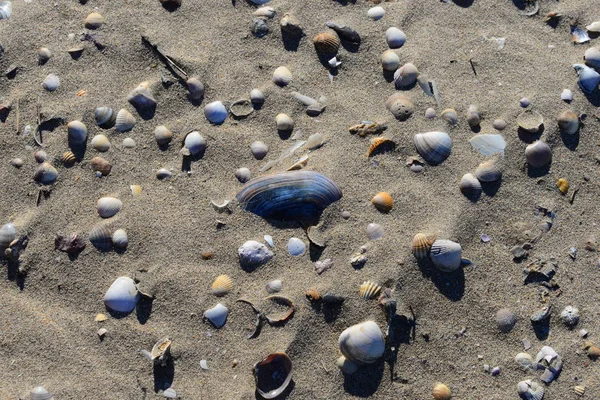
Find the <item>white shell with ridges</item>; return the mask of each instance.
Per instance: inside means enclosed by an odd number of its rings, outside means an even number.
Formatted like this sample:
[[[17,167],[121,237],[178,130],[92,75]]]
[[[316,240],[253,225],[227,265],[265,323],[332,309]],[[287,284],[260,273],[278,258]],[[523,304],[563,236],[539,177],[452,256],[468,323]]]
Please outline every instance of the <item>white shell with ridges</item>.
[[[441,163],[448,158],[452,149],[452,141],[449,135],[444,132],[432,131],[434,132],[419,133],[414,136],[414,143],[418,152],[428,163],[436,165]]]
[[[116,198],[112,197],[102,197],[97,202],[97,210],[100,217],[105,218],[109,218],[115,215],[121,210],[122,206],[122,201]]]
[[[130,112],[125,109],[121,109],[117,114],[115,122],[115,127],[117,131],[121,132],[125,132],[131,130],[135,126],[136,122],[135,118]]]

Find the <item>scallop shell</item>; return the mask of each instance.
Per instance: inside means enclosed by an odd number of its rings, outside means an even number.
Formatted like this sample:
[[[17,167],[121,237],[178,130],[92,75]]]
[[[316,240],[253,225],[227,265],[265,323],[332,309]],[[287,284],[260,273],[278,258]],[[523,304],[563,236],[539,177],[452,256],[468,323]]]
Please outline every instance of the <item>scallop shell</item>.
[[[213,326],[217,328],[221,328],[226,322],[229,311],[224,305],[219,303],[214,307],[205,311],[203,315],[204,319],[209,321]]]
[[[578,115],[574,112],[570,110],[566,110],[559,115],[558,120],[558,125],[561,131],[567,134],[571,135],[576,133],[579,129],[579,119]]]
[[[477,167],[475,171],[475,175],[480,182],[494,182],[500,180],[502,176],[502,172],[497,164],[496,160],[492,159],[482,163]]]
[[[371,202],[379,211],[388,213],[393,207],[393,200],[391,196],[386,192],[380,192],[374,196],[371,200]]]
[[[275,117],[275,118],[277,130],[282,131],[288,131],[293,129],[294,127],[294,123],[291,117],[290,118],[287,114],[281,113]]]
[[[452,396],[450,388],[446,385],[442,383],[437,383],[434,387],[432,393],[433,399],[436,400],[450,400]]]
[[[149,82],[142,82],[134,89],[128,94],[127,98],[128,102],[132,105],[139,111],[154,110],[156,107],[157,103],[151,91]]]
[[[529,109],[524,111],[518,116],[516,121],[519,127],[525,131],[531,133],[537,133],[541,128],[544,122],[543,118],[541,114],[534,110]]]
[[[1,1],[0,4],[0,20],[6,19],[10,18],[10,17],[12,13],[12,5],[11,1]]]
[[[394,81],[396,88],[400,89],[407,88],[412,86],[416,83],[419,72],[415,65],[411,63],[407,63],[400,67],[394,74]]]
[[[411,244],[411,249],[414,256],[419,260],[426,259],[429,255],[431,247],[435,240],[436,239],[434,235],[428,235],[421,233],[417,233],[413,238]]]
[[[539,168],[544,166],[551,162],[552,157],[552,153],[551,149],[547,143],[540,141],[536,141],[526,147],[525,154],[527,161],[531,166],[535,168]]]
[[[470,199],[476,199],[480,196],[482,191],[482,187],[480,182],[472,173],[466,173],[461,179],[459,186],[461,193],[466,197]]]
[[[231,278],[228,275],[225,274],[218,276],[212,284],[211,288],[212,292],[216,296],[223,296],[230,292],[233,287],[233,283]]]
[[[68,138],[69,143],[73,145],[81,145],[86,142],[88,133],[87,127],[80,121],[75,120],[70,122],[67,124]]]
[[[159,146],[164,146],[168,145],[171,141],[173,137],[173,133],[165,126],[164,125],[160,125],[155,128],[154,132],[154,136],[156,141]]]
[[[522,399],[527,400],[542,400],[544,396],[544,387],[535,381],[529,379],[524,381],[519,382],[517,386],[517,393]]]
[[[92,160],[90,160],[90,166],[94,172],[95,171],[99,172],[104,176],[106,176],[110,174],[112,167],[112,165],[108,161],[103,158],[97,156],[97,157],[92,158]]]
[[[3,248],[7,248],[16,237],[16,231],[15,226],[11,223],[7,223],[0,228],[0,248],[5,249]]]
[[[282,288],[282,281],[278,279],[279,280],[273,280],[267,283],[265,287],[266,291],[271,294],[280,292]]]
[[[91,29],[97,29],[101,27],[104,23],[105,21],[104,17],[100,14],[96,12],[93,12],[87,16],[84,21],[84,24],[86,28]]]
[[[123,229],[116,229],[112,235],[111,239],[112,243],[116,248],[123,249],[127,248],[128,244],[128,237],[126,231]]]
[[[394,50],[387,50],[382,53],[381,58],[381,63],[383,70],[388,71],[396,71],[400,64],[400,59]]]
[[[57,90],[60,85],[60,80],[58,76],[54,74],[48,74],[42,83],[42,87],[46,90],[50,92],[55,92],[53,91]]]
[[[462,254],[462,249],[459,243],[448,240],[437,239],[432,245],[430,251],[430,257],[433,264],[440,270],[446,272],[450,272],[454,271],[460,267],[462,260],[461,256]]]
[[[330,179],[319,173],[312,171],[299,170],[279,173],[268,175],[254,179],[245,184],[236,197],[242,208],[265,218],[289,220],[300,220],[315,219],[327,206],[343,197],[339,187]]]
[[[112,246],[112,235],[110,225],[106,223],[100,223],[93,226],[89,233],[88,238],[92,245],[98,249],[104,251],[110,249]]]
[[[341,333],[338,340],[339,346],[341,352],[347,360],[360,364],[370,364],[375,362],[382,357],[385,349],[385,343],[383,335],[380,329],[374,321],[367,321],[362,323],[354,325],[348,328]]]
[[[66,165],[71,165],[75,163],[77,159],[74,153],[70,151],[68,151],[62,154],[61,161]]]
[[[54,399],[53,395],[49,392],[42,386],[37,386],[30,391],[30,400],[52,400]],[[1,8],[1,4],[0,2],[0,6]]]
[[[222,124],[226,120],[228,113],[225,107],[221,101],[215,101],[208,104],[204,107],[204,114],[207,120],[213,124]]]
[[[102,128],[107,129],[112,128],[115,124],[116,119],[116,115],[111,107],[102,106],[95,109],[95,120],[97,125]]]
[[[184,143],[184,149],[188,151],[184,152],[189,154],[186,155],[191,155],[193,156],[204,152],[207,146],[207,142],[203,137],[198,131],[192,131],[185,136]]]
[[[281,87],[287,86],[292,80],[292,74],[289,69],[283,66],[280,66],[274,71],[273,76],[273,82],[277,85]]]
[[[104,302],[107,308],[119,312],[128,313],[134,310],[140,297],[138,290],[134,281],[128,277],[118,277],[112,284],[107,291],[104,297]]]
[[[595,68],[600,68],[600,47],[591,47],[585,51],[584,56],[585,63],[590,67]]]
[[[136,122],[135,118],[130,112],[125,109],[121,109],[117,114],[115,121],[115,127],[117,131],[122,132],[130,131],[135,126]]]
[[[162,360],[168,358],[170,354],[170,349],[172,342],[167,336],[157,341],[154,345],[150,353],[151,360]]]
[[[321,300],[321,295],[318,290],[314,288],[311,288],[307,290],[305,294],[306,297],[309,301],[314,302]]]
[[[123,205],[122,201],[116,198],[112,197],[101,197],[97,202],[97,211],[100,217],[105,218],[109,218],[117,214],[121,210]]]
[[[204,97],[205,89],[203,84],[198,77],[190,77],[186,82],[187,88],[189,93],[187,97],[191,100],[200,100]]]
[[[262,160],[267,154],[269,149],[268,146],[264,142],[260,141],[256,141],[252,143],[251,142],[250,148],[251,152],[255,159],[260,160]]]
[[[100,152],[105,152],[109,150],[111,146],[110,142],[107,136],[100,134],[95,136],[94,136],[91,142],[92,147],[96,150]]]
[[[56,181],[58,176],[58,172],[49,162],[43,162],[39,167],[34,175],[34,179],[35,181],[44,185],[49,185]]]
[[[340,40],[336,34],[330,31],[326,31],[316,35],[313,39],[313,43],[316,51],[320,54],[333,56],[337,54],[340,44]]]
[[[392,139],[385,137],[377,137],[370,140],[370,146],[367,152],[366,156],[369,157],[377,153],[378,154],[387,151],[395,149],[396,143]]]
[[[388,45],[392,49],[396,49],[402,47],[405,43],[407,39],[406,34],[401,30],[395,27],[391,27],[386,30],[385,35],[386,41]]]
[[[450,154],[452,149],[452,141],[450,137],[447,133],[434,131],[433,132],[429,132],[417,134],[414,137],[414,142],[417,152],[429,163],[435,165],[439,164],[446,160]]]
[[[289,357],[284,353],[273,353],[254,365],[253,370],[257,392],[265,399],[273,399],[277,397],[285,391],[291,381],[292,375],[292,363]]]
[[[369,281],[364,281],[360,286],[359,293],[360,297],[367,300],[372,299],[379,295],[381,291],[382,287],[379,285],[373,282]]]

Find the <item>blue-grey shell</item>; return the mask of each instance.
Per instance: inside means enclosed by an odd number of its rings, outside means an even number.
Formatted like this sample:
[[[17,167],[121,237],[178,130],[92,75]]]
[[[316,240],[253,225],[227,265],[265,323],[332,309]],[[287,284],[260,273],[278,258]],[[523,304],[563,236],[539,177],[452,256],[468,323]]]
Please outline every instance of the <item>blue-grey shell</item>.
[[[285,172],[268,175],[254,179],[245,184],[236,197],[244,209],[267,219],[290,220],[307,220],[318,218],[321,212],[328,206],[342,197],[341,189],[330,179],[316,171],[300,171]]]

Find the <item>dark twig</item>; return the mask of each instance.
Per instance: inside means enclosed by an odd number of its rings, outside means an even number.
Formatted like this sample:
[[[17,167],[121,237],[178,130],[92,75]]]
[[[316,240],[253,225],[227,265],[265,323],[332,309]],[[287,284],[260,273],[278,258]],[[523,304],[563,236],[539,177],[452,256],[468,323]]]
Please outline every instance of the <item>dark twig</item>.
[[[477,75],[477,73],[474,65],[472,59],[469,59],[469,62],[473,72],[476,77]]]
[[[157,55],[160,60],[170,72],[174,74],[180,81],[184,82],[188,79],[188,74],[171,58],[158,48],[157,44],[152,43],[150,39],[142,35],[142,42],[152,50]]]

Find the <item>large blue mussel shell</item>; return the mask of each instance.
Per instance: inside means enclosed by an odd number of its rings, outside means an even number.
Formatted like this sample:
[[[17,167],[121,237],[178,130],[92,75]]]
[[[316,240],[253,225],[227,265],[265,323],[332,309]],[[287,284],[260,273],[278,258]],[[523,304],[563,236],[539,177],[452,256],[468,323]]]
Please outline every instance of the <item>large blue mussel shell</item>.
[[[318,218],[325,208],[342,197],[341,189],[330,179],[319,173],[312,171],[289,171],[260,177],[247,182],[236,196],[242,208],[267,219],[288,220],[308,220]]]

